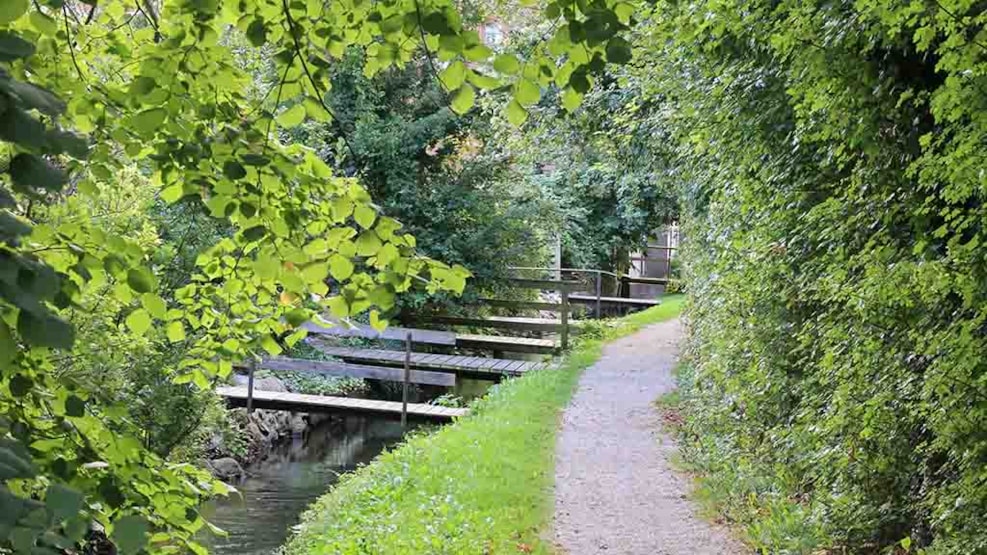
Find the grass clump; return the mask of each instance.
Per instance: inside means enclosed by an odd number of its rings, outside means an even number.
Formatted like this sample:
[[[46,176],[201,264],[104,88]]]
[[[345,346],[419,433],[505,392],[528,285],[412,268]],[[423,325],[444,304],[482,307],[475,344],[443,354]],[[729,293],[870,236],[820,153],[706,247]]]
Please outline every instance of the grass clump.
[[[339,554],[510,553],[526,552],[545,553],[549,548],[539,537],[551,515],[551,493],[554,471],[554,449],[559,414],[573,393],[581,371],[598,360],[604,341],[631,333],[648,324],[676,317],[683,301],[676,295],[658,306],[622,319],[601,337],[581,339],[557,370],[537,372],[498,385],[485,397],[474,402],[469,416],[429,434],[412,435],[397,449],[380,455],[372,464],[346,476],[304,514],[297,533],[285,548],[287,555]]]

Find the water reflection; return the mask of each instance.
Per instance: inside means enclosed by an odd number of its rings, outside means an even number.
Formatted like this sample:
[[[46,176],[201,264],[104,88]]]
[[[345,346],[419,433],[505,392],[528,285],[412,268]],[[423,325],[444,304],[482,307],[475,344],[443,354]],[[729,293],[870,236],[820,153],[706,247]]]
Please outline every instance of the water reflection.
[[[266,460],[250,468],[250,476],[237,486],[242,495],[218,501],[203,511],[212,522],[229,533],[227,538],[205,538],[212,554],[271,555],[286,539],[292,526],[297,524],[301,512],[335,483],[339,474],[351,471],[360,465],[368,463],[382,451],[400,441],[403,431],[398,421],[355,417],[322,423],[303,435],[287,441],[268,456]]]

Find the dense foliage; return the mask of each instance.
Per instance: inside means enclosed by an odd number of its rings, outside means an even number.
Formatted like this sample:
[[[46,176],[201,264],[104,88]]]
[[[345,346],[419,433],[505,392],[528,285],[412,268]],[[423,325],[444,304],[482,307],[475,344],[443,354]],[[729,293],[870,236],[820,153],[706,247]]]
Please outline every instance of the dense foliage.
[[[363,183],[383,211],[402,222],[417,239],[420,252],[437,259],[466,266],[474,276],[472,289],[490,286],[492,278],[503,277],[509,266],[537,262],[547,241],[545,230],[551,228],[548,217],[555,208],[547,205],[511,171],[510,159],[501,153],[491,120],[497,121],[497,106],[501,101],[495,96],[485,97],[481,108],[459,117],[450,107],[441,85],[432,72],[433,63],[422,50],[406,67],[367,78],[362,72],[366,56],[356,48],[332,68],[332,88],[327,98],[336,118],[332,123],[303,126],[297,131],[298,141],[317,149],[326,160],[360,175]]]
[[[647,99],[641,79],[620,66],[611,66],[586,95],[578,110],[570,114],[563,109],[559,98],[549,95],[531,111],[532,116],[521,132],[502,131],[501,135],[512,139],[500,141],[501,147],[509,154],[519,181],[529,183],[545,204],[553,207],[554,229],[561,241],[564,265],[570,267],[595,268],[624,273],[628,270],[630,253],[642,248],[658,229],[678,218],[678,200],[674,186],[662,179],[672,158],[663,146],[662,138],[666,133],[660,113],[661,103]]]
[[[649,97],[666,103],[665,120],[678,148],[677,170],[666,177],[681,184],[687,217],[692,303],[692,369],[683,376],[687,393],[689,456],[710,474],[706,484],[721,496],[731,514],[746,524],[753,543],[769,552],[814,552],[825,547],[872,553],[895,545],[939,554],[987,552],[987,370],[985,325],[984,172],[987,132],[987,13],[976,2],[725,2],[661,3],[643,30],[636,72],[649,82]]]
[[[234,362],[263,353],[279,353],[305,336],[299,325],[323,311],[341,318],[369,311],[371,324],[381,325],[379,311],[392,307],[396,295],[421,282],[429,291],[462,291],[468,271],[416,255],[416,240],[395,219],[381,215],[358,180],[338,175],[310,149],[280,142],[278,131],[333,118],[325,94],[331,85],[330,67],[353,46],[365,47],[365,75],[409,63],[421,48],[444,63],[439,78],[452,110],[462,114],[474,104],[478,90],[511,87],[506,116],[519,124],[548,82],[565,88],[570,104],[578,102],[604,61],[626,61],[630,46],[618,35],[630,20],[629,5],[554,3],[546,15],[558,28],[523,63],[509,53],[494,57],[448,1],[245,1],[5,0],[0,3],[0,136],[5,146],[0,195],[0,550],[21,553],[72,549],[89,540],[112,541],[121,553],[203,551],[192,535],[207,524],[196,511],[201,499],[227,489],[191,466],[166,459],[173,430],[155,438],[139,425],[162,415],[139,383],[156,393],[176,388],[160,402],[186,416],[202,412],[202,405],[166,404],[184,393],[191,398],[229,375]],[[160,206],[122,220],[92,212],[102,199],[146,206],[148,191]],[[100,369],[129,376],[117,389],[98,379]],[[120,183],[129,174],[152,187],[127,191]],[[174,238],[175,214],[187,233],[198,231],[190,242]],[[557,67],[557,56],[574,53]]]

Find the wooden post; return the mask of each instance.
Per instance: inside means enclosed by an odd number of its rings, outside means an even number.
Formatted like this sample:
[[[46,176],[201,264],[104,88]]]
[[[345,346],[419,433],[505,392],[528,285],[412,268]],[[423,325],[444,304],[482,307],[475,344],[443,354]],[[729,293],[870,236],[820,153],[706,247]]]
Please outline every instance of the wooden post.
[[[561,293],[562,311],[561,317],[562,329],[561,343],[563,349],[568,349],[569,327],[569,314],[570,310],[569,295],[568,289],[564,288]]]
[[[253,413],[253,400],[254,378],[255,370],[257,366],[257,361],[256,357],[251,357],[248,369],[248,384],[247,401],[246,405],[248,414]]]
[[[595,314],[597,319],[601,319],[601,282],[602,276],[601,272],[597,271],[596,274],[595,293],[596,291],[596,307]]]
[[[402,396],[402,403],[401,424],[403,428],[407,426],[407,410],[409,390],[410,374],[411,349],[412,341],[412,332],[408,331],[406,338],[404,368],[404,378]]]

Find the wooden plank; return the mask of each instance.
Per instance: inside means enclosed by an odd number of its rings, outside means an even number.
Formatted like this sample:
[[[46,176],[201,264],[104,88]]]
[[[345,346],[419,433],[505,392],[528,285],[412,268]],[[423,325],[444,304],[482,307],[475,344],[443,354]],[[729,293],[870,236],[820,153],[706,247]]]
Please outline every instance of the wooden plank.
[[[562,349],[568,349],[568,340],[570,331],[569,312],[569,290],[562,290],[561,295],[561,302],[563,306],[563,309],[560,314],[561,322],[561,326],[560,330],[561,334],[561,345]]]
[[[402,403],[398,402],[338,397],[275,392],[256,390],[253,397],[254,405],[259,408],[305,412],[368,414],[397,418],[401,416]],[[469,409],[445,407],[425,404],[409,403],[407,413],[409,418],[444,421],[467,415]],[[216,392],[234,406],[244,406],[248,391],[243,387],[218,387]]]
[[[454,346],[456,342],[454,333],[436,330],[429,330],[395,327],[389,327],[380,332],[367,325],[359,324],[350,324],[339,322],[332,326],[324,326],[310,322],[303,325],[310,333],[338,337],[356,337],[368,339],[404,341],[408,333],[412,332],[412,343],[435,345]]]
[[[449,362],[450,365],[461,368],[482,369],[489,369],[491,366],[490,361],[491,359],[483,357],[458,356]]]
[[[622,305],[631,305],[645,307],[657,306],[661,302],[656,299],[637,299],[618,297],[601,297],[600,302],[605,304]],[[569,296],[570,302],[576,302],[582,304],[595,304],[596,300],[596,296],[586,295],[580,295],[574,294]]]
[[[554,341],[537,339],[471,334],[457,334],[457,347],[490,350],[498,350],[512,352],[545,353],[552,353],[558,348]]]
[[[446,372],[461,376],[496,379],[504,374],[493,368],[502,363],[502,359],[483,357],[455,355],[432,355],[425,353],[412,353],[411,364],[413,368],[427,368],[436,372]],[[322,351],[328,355],[341,357],[348,361],[360,362],[374,364],[390,364],[398,362],[403,363],[403,352],[375,349],[355,349],[344,347],[321,347]],[[514,372],[527,371],[532,368],[545,368],[545,363],[533,361],[512,361],[525,365]],[[535,339],[531,341],[548,344],[549,348],[553,342]],[[399,361],[390,360],[395,353],[402,355]],[[428,358],[429,362],[423,362]]]
[[[516,363],[508,367],[505,371],[516,374],[524,372],[528,368],[530,364],[528,361],[517,361]]]
[[[509,366],[510,366],[513,361],[506,359],[498,359],[498,363],[494,365],[492,369],[498,371],[502,371]]]
[[[562,313],[563,320],[537,318],[492,316],[484,318],[476,318],[442,315],[425,315],[418,317],[418,321],[423,323],[447,325],[505,329],[519,331],[562,332],[566,329],[566,314]],[[578,326],[582,322],[572,321],[571,326]]]
[[[584,285],[583,282],[574,280],[546,280],[540,279],[510,278],[511,285],[521,288],[535,289],[551,291],[560,291],[564,289],[571,291],[575,290]]]
[[[659,285],[666,285],[671,281],[675,281],[668,278],[646,277],[621,276],[621,281],[628,283]]]
[[[279,357],[273,357],[262,360],[260,368],[271,370],[293,371],[334,376],[342,376],[399,382],[404,380],[403,370],[385,367],[364,365],[332,361],[320,361]],[[434,385],[450,387],[455,386],[455,376],[447,373],[422,371],[411,371],[410,378],[412,383],[427,385]]]
[[[535,301],[514,300],[500,299],[492,299],[484,298],[478,300],[478,303],[497,308],[522,309],[528,309],[558,312],[562,309],[562,305],[558,303]]]

